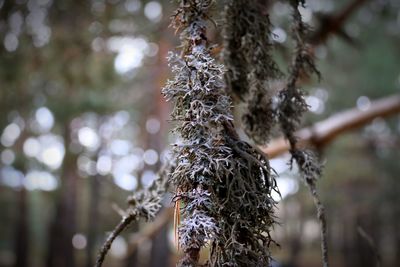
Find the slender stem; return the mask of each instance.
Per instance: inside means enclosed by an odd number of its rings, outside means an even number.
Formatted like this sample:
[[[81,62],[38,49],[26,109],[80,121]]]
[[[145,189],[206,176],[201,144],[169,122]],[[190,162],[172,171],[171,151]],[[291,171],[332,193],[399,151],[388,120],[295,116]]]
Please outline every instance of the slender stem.
[[[118,235],[130,225],[133,221],[137,219],[137,215],[136,211],[131,213],[127,214],[114,229],[108,237],[106,241],[103,245],[99,252],[95,266],[96,267],[101,267],[107,254],[110,249],[113,242]]]

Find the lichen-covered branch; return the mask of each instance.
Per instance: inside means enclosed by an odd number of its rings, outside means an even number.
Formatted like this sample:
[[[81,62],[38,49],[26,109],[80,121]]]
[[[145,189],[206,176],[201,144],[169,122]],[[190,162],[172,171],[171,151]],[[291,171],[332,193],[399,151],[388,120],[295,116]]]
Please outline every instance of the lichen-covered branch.
[[[300,150],[297,146],[297,140],[295,133],[299,126],[303,113],[307,111],[308,107],[306,103],[302,92],[297,86],[297,82],[302,73],[310,74],[314,73],[320,76],[310,52],[310,48],[305,39],[308,33],[308,26],[302,20],[299,7],[304,4],[304,0],[289,0],[292,7],[292,37],[295,44],[295,48],[289,75],[285,88],[279,94],[278,115],[279,121],[282,131],[290,145],[290,151],[292,155],[292,160],[296,161],[303,179],[309,188],[316,207],[321,227],[321,242],[323,266],[328,267],[327,229],[324,208],[317,193],[316,186],[316,182],[321,175],[322,171],[322,167],[317,156],[312,151],[306,150]]]
[[[294,134],[300,124],[302,116],[309,109],[304,98],[304,93],[297,86],[297,81],[302,73],[315,73],[319,76],[320,75],[314,63],[309,46],[305,41],[305,37],[308,33],[308,27],[302,20],[298,7],[304,3],[304,1],[294,0],[289,1],[291,2],[293,12],[292,25],[292,34],[295,45],[289,76],[287,80],[285,88],[279,93],[279,107],[278,105],[279,120],[281,127],[283,133],[291,145],[292,149],[295,149],[296,143],[296,138]]]
[[[182,45],[179,54],[170,53],[169,60],[175,77],[163,89],[166,98],[174,103],[172,118],[177,124],[175,131],[181,139],[174,147],[176,165],[169,177],[177,192],[175,198],[183,203],[181,211],[183,219],[179,228],[179,244],[185,254],[178,265],[183,267],[190,266],[200,266],[199,259],[200,249],[208,244],[212,247],[209,261],[201,266],[268,266],[270,257],[268,246],[272,241],[268,233],[274,221],[273,216],[274,201],[271,196],[271,191],[276,188],[274,177],[271,172],[267,158],[258,150],[239,139],[233,126],[230,99],[225,91],[224,77],[225,69],[223,65],[216,63],[210,54],[206,31],[209,18],[208,11],[213,1],[208,0],[181,0],[173,19],[173,25],[181,34]]]

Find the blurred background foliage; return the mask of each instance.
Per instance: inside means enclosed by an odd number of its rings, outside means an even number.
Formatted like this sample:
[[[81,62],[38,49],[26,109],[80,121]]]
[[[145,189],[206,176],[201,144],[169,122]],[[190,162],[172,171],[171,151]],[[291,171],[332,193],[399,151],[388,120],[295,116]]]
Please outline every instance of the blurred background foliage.
[[[168,1],[118,0],[0,0],[0,266],[46,266],[69,267],[92,266],[98,249],[106,236],[120,218],[113,208],[113,202],[123,207],[126,198],[132,191],[149,186],[161,165],[168,159],[168,145],[174,141],[168,132],[169,107],[159,92],[169,75],[165,56],[177,43],[177,38],[168,26],[175,4]],[[341,136],[321,151],[326,163],[324,178],[319,183],[320,193],[327,209],[332,266],[375,266],[375,253],[358,232],[359,227],[372,238],[382,259],[382,266],[400,266],[400,179],[399,174],[400,116],[388,119],[377,119],[353,133]],[[339,29],[324,40],[315,41],[314,50],[322,80],[308,80],[303,82],[308,91],[307,102],[311,109],[303,125],[310,125],[344,109],[354,107],[367,111],[372,100],[400,92],[400,2],[396,0],[345,1],[309,0],[301,11],[304,19],[316,30],[325,29],[328,22],[352,4],[358,5]],[[280,246],[273,251],[277,262],[285,266],[320,266],[319,228],[311,198],[294,171],[287,165],[288,155],[272,159],[272,165],[280,175],[278,182],[282,197],[277,196],[277,216],[281,224],[274,228],[274,235]],[[146,227],[140,222],[115,241],[105,266],[173,266],[178,252],[174,246],[171,224],[163,226],[156,234],[137,242],[137,233]],[[289,6],[282,1],[273,1],[269,7],[274,28],[275,55],[284,71],[291,53],[288,26]],[[219,16],[225,1],[219,1],[215,14],[217,24],[221,23]],[[213,41],[218,42],[220,28],[210,27]],[[165,206],[170,207],[172,202],[166,198]]]

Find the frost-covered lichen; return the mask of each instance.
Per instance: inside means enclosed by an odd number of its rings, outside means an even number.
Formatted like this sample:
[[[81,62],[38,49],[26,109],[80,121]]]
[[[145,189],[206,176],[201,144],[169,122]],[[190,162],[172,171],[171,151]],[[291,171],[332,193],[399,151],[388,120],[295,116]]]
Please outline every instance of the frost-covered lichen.
[[[212,2],[211,0],[181,0],[173,19],[173,26],[180,31],[182,44],[180,55],[170,53],[169,58],[175,78],[169,81],[163,90],[164,95],[174,103],[172,118],[177,124],[175,131],[180,138],[180,142],[174,146],[176,164],[169,177],[176,190],[175,199],[182,202],[182,210],[183,220],[179,228],[179,242],[184,254],[178,266],[199,266],[199,250],[209,242],[211,249],[210,258],[205,266],[268,266],[270,256],[268,247],[271,242],[269,231],[274,221],[272,216],[274,203],[270,192],[275,188],[275,181],[266,158],[260,151],[239,139],[233,126],[230,100],[225,91],[224,76],[224,67],[211,57],[206,36],[206,28],[209,17],[207,12]]]
[[[242,117],[245,132],[257,143],[264,144],[269,140],[271,130],[277,121],[277,116],[272,97],[271,86],[281,74],[276,64],[271,55],[272,46],[271,37],[271,24],[266,9],[265,4],[257,0],[232,0],[225,6],[224,19],[224,29],[223,33],[224,41],[223,59],[227,69],[225,76],[228,89],[239,99],[245,103],[244,111]]]

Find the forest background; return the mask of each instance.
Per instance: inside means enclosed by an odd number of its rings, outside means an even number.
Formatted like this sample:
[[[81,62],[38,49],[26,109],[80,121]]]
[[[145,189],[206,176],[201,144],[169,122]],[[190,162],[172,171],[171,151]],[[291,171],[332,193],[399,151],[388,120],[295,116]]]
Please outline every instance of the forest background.
[[[168,121],[170,108],[159,91],[170,75],[165,55],[177,45],[178,39],[168,24],[175,4],[168,1],[110,0],[74,1],[36,0],[0,0],[0,266],[65,266],[74,267],[93,266],[98,249],[120,218],[113,206],[125,206],[125,200],[133,191],[148,187],[155,178],[158,170],[169,158],[169,144],[174,142]],[[400,73],[400,2],[395,0],[346,1],[310,0],[300,13],[314,31],[310,39],[322,78],[302,81],[310,108],[302,126],[315,126],[314,133],[318,134],[318,124],[333,117],[342,122],[357,115],[379,110],[362,122],[354,122],[325,142],[309,141],[317,146],[325,162],[324,174],[318,186],[328,219],[328,237],[332,266],[375,266],[378,257],[383,266],[400,266],[400,167],[399,163],[400,129],[399,105]],[[280,153],[271,160],[272,167],[281,175],[277,180],[282,196],[276,195],[278,224],[272,233],[280,246],[274,248],[273,255],[277,262],[289,266],[320,266],[319,226],[312,200],[297,173],[286,165],[290,156]],[[164,266],[167,261],[173,267],[179,253],[174,245],[171,204],[168,199],[154,224],[137,223],[115,240],[104,266]],[[284,69],[290,57],[287,19],[290,14],[289,6],[281,1],[274,1],[270,8],[275,44],[274,55]],[[219,43],[219,27],[212,29],[211,39]],[[221,23],[215,13],[217,26]],[[388,111],[378,107],[390,107]],[[331,119],[326,126],[336,121]]]

